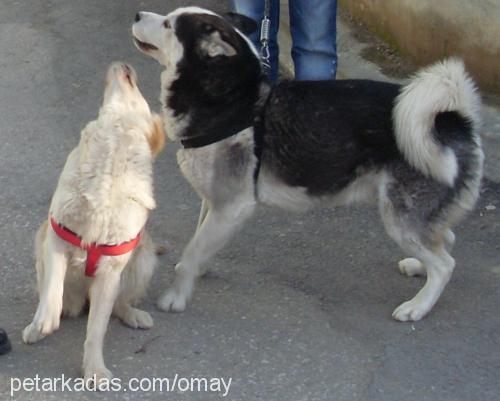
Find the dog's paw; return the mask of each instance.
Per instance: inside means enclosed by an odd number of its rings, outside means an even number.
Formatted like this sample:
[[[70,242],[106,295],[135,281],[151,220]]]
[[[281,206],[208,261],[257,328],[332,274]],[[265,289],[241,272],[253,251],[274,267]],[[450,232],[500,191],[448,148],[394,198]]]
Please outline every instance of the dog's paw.
[[[426,275],[426,271],[424,265],[418,260],[414,258],[407,258],[400,261],[398,267],[399,265],[399,270],[402,274],[410,277],[415,276],[422,276]]]
[[[101,366],[90,366],[84,369],[84,379],[87,389],[92,390],[97,390],[99,391],[109,387],[110,382],[113,376],[110,370],[109,370],[103,365]]]
[[[50,313],[45,319],[39,319],[35,318],[23,331],[22,337],[24,342],[28,344],[36,343],[59,328],[60,324],[60,315],[54,314],[50,315]]]
[[[130,327],[137,329],[137,328],[144,329],[148,329],[152,328],[154,324],[153,319],[149,313],[132,307],[130,307],[124,315],[120,317],[123,322]]]
[[[45,333],[44,335],[38,326],[33,322],[26,326],[22,333],[22,338],[24,343],[28,344],[32,344],[37,342],[44,338],[46,335]]]
[[[396,320],[404,322],[407,321],[417,321],[421,319],[428,313],[430,308],[420,302],[413,299],[402,304],[393,311],[392,317]]]
[[[160,297],[157,303],[158,308],[163,311],[182,312],[186,309],[187,299],[185,295],[179,293],[173,289],[168,290],[165,294]]]

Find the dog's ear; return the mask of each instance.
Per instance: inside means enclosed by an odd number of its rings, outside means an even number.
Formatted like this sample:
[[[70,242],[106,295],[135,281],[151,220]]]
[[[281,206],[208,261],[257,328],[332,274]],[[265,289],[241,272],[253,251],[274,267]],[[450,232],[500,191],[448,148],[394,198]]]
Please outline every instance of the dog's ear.
[[[206,35],[202,40],[200,44],[201,51],[210,57],[224,56],[229,57],[235,56],[237,53],[236,49],[227,41],[222,37],[219,31],[215,30],[211,25],[207,25],[206,29],[207,31]]]
[[[227,12],[229,13],[224,14],[224,18],[235,27],[239,30],[246,35],[252,34],[257,30],[259,26],[257,22],[251,18],[248,17],[241,14],[236,13],[232,12]]]
[[[155,157],[161,152],[165,145],[166,138],[161,117],[157,114],[153,112],[152,126],[151,131],[148,135],[147,139],[151,150],[152,156]]]

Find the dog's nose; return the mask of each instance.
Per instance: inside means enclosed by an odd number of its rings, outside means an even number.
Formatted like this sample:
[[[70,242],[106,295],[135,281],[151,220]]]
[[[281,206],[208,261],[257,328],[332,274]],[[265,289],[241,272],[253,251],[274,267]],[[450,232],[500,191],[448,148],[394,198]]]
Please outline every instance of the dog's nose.
[[[141,13],[139,12],[137,12],[135,16],[135,22],[139,22],[141,18]]]

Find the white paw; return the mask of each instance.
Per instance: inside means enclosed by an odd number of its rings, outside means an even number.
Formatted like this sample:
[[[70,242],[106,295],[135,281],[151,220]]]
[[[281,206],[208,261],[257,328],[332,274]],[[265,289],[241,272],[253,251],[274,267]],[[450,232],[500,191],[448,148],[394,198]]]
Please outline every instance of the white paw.
[[[400,261],[398,265],[401,273],[405,275],[410,277],[415,276],[421,276],[426,275],[426,271],[424,265],[418,260],[414,258],[407,258]]]
[[[44,338],[46,335],[42,333],[42,331],[37,326],[37,325],[33,322],[24,328],[22,335],[23,342],[27,344],[32,344],[37,342]]]
[[[168,290],[165,294],[160,297],[157,303],[158,308],[163,311],[182,312],[186,309],[187,297],[181,293],[179,293],[173,288]]]
[[[113,376],[110,370],[109,370],[103,365],[99,366],[90,366],[84,369],[84,378],[85,384],[88,389],[95,390],[99,390],[108,388],[111,380]]]
[[[121,318],[124,323],[129,326],[133,328],[148,329],[152,328],[154,324],[153,319],[149,313],[132,307],[130,307],[126,313]]]
[[[30,344],[35,343],[52,333],[59,328],[60,324],[60,313],[46,313],[45,318],[41,319],[36,316],[32,322],[23,330],[23,340],[26,344]]]
[[[426,305],[413,299],[412,300],[405,302],[399,306],[395,309],[392,315],[393,318],[399,321],[405,322],[406,321],[417,321],[421,319],[429,312],[430,308]]]

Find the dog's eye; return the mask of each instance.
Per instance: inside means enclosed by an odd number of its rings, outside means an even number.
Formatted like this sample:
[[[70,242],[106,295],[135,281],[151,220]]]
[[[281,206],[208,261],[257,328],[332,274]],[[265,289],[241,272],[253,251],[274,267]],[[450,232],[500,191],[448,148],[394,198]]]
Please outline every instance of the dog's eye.
[[[163,24],[163,25],[166,29],[170,29],[171,28],[171,24],[170,24],[169,20],[165,20]]]
[[[205,33],[211,33],[215,31],[215,27],[213,25],[209,24],[203,24],[202,28]]]

